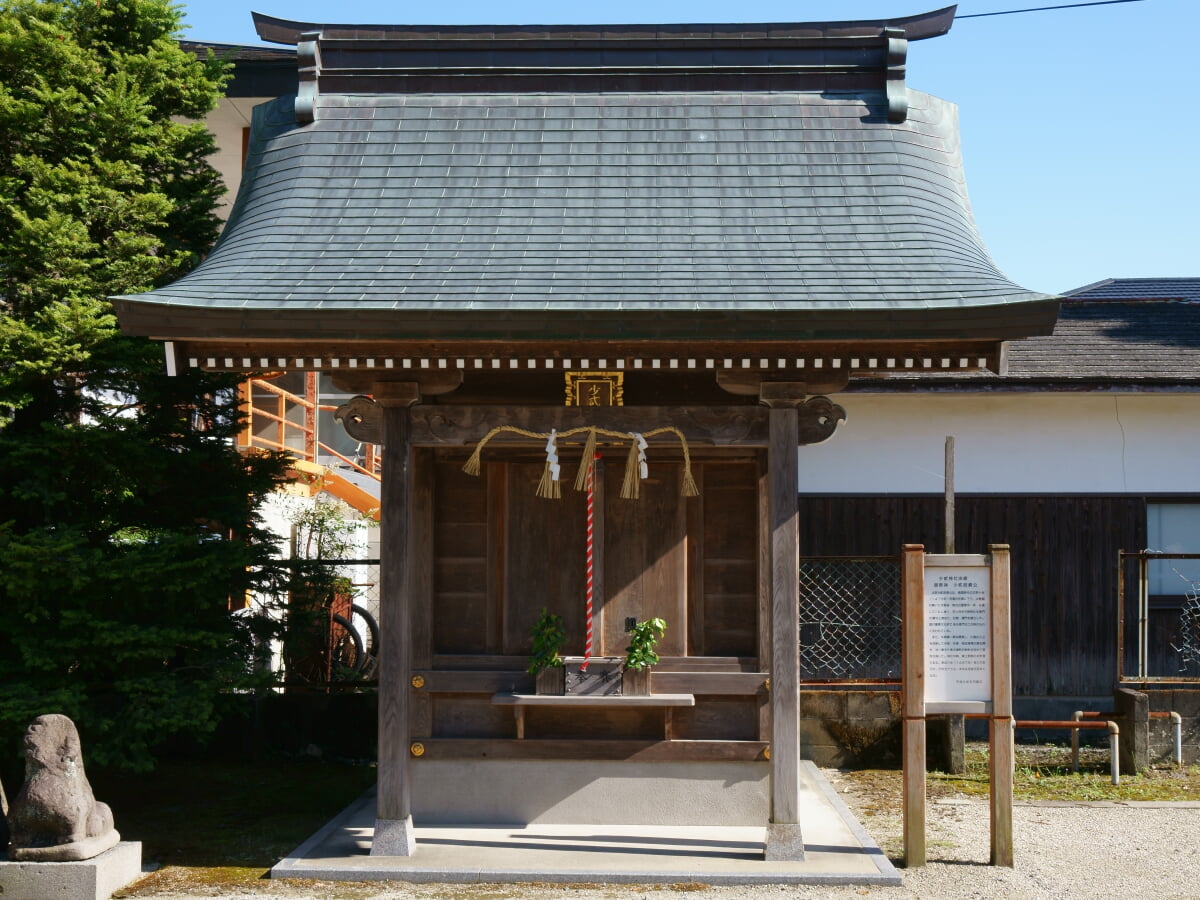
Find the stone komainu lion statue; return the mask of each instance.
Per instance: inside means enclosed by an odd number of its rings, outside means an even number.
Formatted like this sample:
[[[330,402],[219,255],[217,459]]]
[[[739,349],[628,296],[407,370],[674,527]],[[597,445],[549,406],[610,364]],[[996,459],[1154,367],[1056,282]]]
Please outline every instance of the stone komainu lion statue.
[[[24,736],[25,781],[12,801],[8,817],[10,836],[9,859],[15,861],[53,861],[89,859],[115,846],[120,840],[108,805],[96,801],[84,771],[80,739],[74,723],[67,716],[52,714],[40,716],[31,723]]]

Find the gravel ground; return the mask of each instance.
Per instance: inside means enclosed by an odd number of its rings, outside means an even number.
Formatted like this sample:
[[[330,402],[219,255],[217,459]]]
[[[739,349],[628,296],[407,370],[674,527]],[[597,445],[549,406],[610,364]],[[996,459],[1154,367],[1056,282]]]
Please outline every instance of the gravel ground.
[[[257,896],[304,900],[545,900],[618,900],[624,898],[727,900],[746,898],[874,898],[878,900],[980,898],[1077,898],[1111,896],[1129,898],[1200,899],[1200,803],[1044,804],[1017,805],[1014,810],[1015,868],[1003,869],[989,866],[988,804],[984,799],[946,799],[931,801],[927,816],[927,866],[902,872],[905,886],[894,888],[853,886],[835,887],[781,886],[712,887],[699,884],[650,886],[610,885],[420,885],[307,882],[255,882],[237,890],[193,887],[176,894],[163,881],[151,892],[135,889],[133,895],[163,900],[203,897],[237,898]],[[837,787],[850,806],[862,812],[861,822],[895,860],[900,846],[900,814],[868,812],[877,799],[856,794],[854,786],[842,782]]]

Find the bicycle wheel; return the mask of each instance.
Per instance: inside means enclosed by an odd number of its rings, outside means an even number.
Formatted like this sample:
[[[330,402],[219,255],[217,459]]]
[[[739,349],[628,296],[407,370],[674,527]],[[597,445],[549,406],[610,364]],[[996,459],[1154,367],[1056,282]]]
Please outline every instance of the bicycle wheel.
[[[353,615],[362,619],[366,626],[367,630],[365,649],[368,654],[377,657],[380,643],[380,633],[376,619],[367,609],[355,603],[352,607]]]
[[[360,672],[366,664],[367,659],[362,640],[349,619],[338,614],[332,615],[330,640],[331,654],[331,680],[339,680],[349,674]]]

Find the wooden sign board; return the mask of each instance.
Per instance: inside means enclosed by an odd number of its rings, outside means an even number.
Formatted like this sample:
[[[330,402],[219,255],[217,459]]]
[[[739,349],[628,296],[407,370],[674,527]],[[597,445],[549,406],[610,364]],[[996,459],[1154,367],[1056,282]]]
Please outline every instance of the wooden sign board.
[[[624,406],[624,381],[622,372],[595,372],[574,371],[565,373],[565,406],[593,407]]]
[[[925,818],[926,810],[926,715],[953,713],[989,718],[989,763],[991,787],[991,864],[1012,867],[1012,791],[1013,735],[1009,593],[1009,546],[990,545],[988,555],[925,555],[923,545],[905,545],[903,556],[903,816],[905,865],[918,867],[926,862]]]

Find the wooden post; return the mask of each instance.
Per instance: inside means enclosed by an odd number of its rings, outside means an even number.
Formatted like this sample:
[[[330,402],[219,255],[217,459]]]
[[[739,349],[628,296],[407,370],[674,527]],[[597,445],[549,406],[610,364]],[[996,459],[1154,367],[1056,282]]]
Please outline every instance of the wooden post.
[[[771,657],[771,536],[769,509],[770,485],[768,460],[765,449],[756,453],[757,487],[757,565],[758,571],[757,584],[758,660],[759,670],[768,674],[764,687],[770,684],[769,674],[772,670]],[[759,696],[758,725],[759,740],[769,743],[771,739],[771,697],[768,689]]]
[[[954,436],[947,436],[945,444],[945,464],[944,487],[945,497],[944,534],[944,553],[948,555],[955,553],[955,503],[954,480]]]
[[[416,850],[411,814],[410,734],[411,620],[412,475],[413,467],[409,407],[420,399],[418,384],[406,382],[377,385],[376,400],[383,409],[383,444],[386,450],[381,486],[380,630],[377,809],[371,856],[411,856]]]
[[[999,866],[1013,867],[1012,807],[1013,803],[1014,727],[1011,680],[1010,579],[1010,553],[1008,544],[989,545],[991,560],[991,610],[992,686],[993,694],[989,733],[991,800],[991,864]]]
[[[770,541],[771,719],[771,818],[767,831],[765,854],[767,860],[803,860],[804,847],[800,824],[799,659],[799,579],[798,466],[799,422],[796,404],[804,399],[803,386],[798,384],[795,396],[771,396],[769,407],[768,482],[768,512]]]
[[[904,604],[902,621],[903,723],[903,829],[904,861],[907,867],[923,866],[926,862],[926,737],[924,703],[925,688],[924,611],[924,546],[919,544],[908,544],[903,547],[902,574]]]
[[[953,556],[956,552],[955,466],[955,440],[953,436],[947,436],[945,440],[944,483],[944,553]],[[939,733],[943,742],[947,769],[950,774],[965,774],[966,770],[964,749],[965,739],[965,720],[962,714],[946,714],[944,718],[945,730]],[[926,736],[928,750],[928,728]]]

